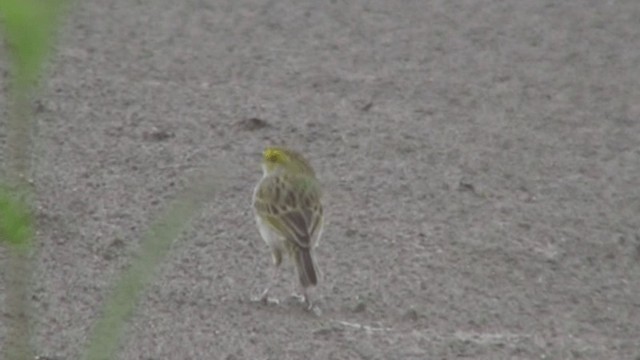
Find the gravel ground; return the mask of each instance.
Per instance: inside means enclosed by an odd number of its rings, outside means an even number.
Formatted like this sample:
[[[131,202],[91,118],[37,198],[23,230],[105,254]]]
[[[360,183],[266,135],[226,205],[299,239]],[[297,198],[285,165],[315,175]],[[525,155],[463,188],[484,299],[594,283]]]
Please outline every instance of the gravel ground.
[[[211,173],[224,179],[216,195],[175,243],[140,302],[122,347],[120,359],[640,359],[640,22],[640,4],[637,0],[443,1],[326,1],[78,0],[66,22],[36,107],[33,178],[37,191],[38,251],[33,300],[37,353],[61,360],[78,358],[114,279],[131,261],[148,226],[191,180]],[[323,313],[318,317],[304,311],[299,304],[259,305],[248,301],[267,281],[270,256],[256,229],[250,207],[251,192],[260,175],[259,154],[269,144],[286,144],[309,156],[325,188],[326,226],[317,257],[323,280],[313,294]],[[285,299],[295,278],[288,267],[273,294]],[[0,106],[6,106],[6,87],[1,88]]]

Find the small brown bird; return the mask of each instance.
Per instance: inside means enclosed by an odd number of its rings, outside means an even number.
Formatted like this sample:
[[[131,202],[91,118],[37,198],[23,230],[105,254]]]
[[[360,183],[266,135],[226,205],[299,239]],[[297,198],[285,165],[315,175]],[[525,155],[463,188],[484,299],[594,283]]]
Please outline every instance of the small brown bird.
[[[295,265],[302,290],[302,299],[310,310],[313,306],[307,292],[307,287],[316,285],[318,281],[318,272],[313,259],[313,252],[321,236],[323,225],[323,208],[321,202],[321,190],[314,171],[306,159],[300,153],[281,147],[267,147],[263,153],[263,176],[256,186],[253,196],[253,207],[259,231],[272,253],[274,268],[270,281],[259,299],[265,303],[268,298],[268,293],[278,274],[283,255],[287,255]]]

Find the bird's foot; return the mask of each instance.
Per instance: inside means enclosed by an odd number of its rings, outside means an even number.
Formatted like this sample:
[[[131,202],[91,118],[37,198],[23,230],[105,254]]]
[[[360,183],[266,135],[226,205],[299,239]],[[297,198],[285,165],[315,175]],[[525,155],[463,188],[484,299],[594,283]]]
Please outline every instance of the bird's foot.
[[[276,298],[270,297],[268,295],[270,289],[268,288],[264,290],[260,296],[255,296],[251,298],[251,301],[254,302],[260,303],[264,305],[277,305],[281,302]]]
[[[321,310],[314,302],[313,303],[308,295],[309,294],[302,293],[304,294],[299,294],[294,292],[290,296],[290,298],[295,300],[298,302],[303,304],[306,310],[313,313],[318,316],[322,315],[321,314]]]

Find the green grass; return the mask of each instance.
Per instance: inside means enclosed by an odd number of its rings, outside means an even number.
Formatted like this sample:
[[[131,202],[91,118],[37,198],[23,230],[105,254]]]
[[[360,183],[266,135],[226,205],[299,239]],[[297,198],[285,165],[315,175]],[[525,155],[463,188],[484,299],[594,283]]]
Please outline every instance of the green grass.
[[[198,184],[193,184],[191,188],[181,195],[168,207],[167,212],[154,223],[142,240],[139,253],[124,273],[116,283],[109,299],[105,302],[101,317],[94,328],[84,359],[89,360],[102,360],[113,359],[122,340],[125,330],[125,324],[132,314],[142,291],[152,278],[154,271],[169,252],[171,244],[188,224],[190,220],[213,195],[212,190],[218,187],[213,181],[207,180]]]
[[[16,251],[24,253],[28,251],[30,247],[34,229],[31,214],[24,200],[17,196],[15,196],[21,192],[14,189],[12,190],[5,186],[0,185],[0,215],[0,238],[5,243]]]
[[[0,245],[8,247],[8,258],[3,268],[6,284],[5,311],[9,314],[7,324],[7,336],[0,355],[5,359],[12,360],[33,359],[30,339],[29,318],[30,312],[29,293],[32,270],[30,255],[33,244],[34,227],[29,206],[30,191],[26,180],[29,175],[29,156],[31,124],[31,113],[30,102],[36,89],[52,43],[63,2],[59,0],[46,1],[42,0],[1,0],[0,5],[0,24],[11,67],[11,84],[8,96],[9,109],[6,133],[7,139],[4,151],[8,155],[7,162],[0,177]]]
[[[4,151],[7,155],[6,163],[0,175],[0,245],[7,248],[8,258],[2,272],[5,278],[6,290],[5,303],[7,335],[0,347],[0,358],[10,360],[33,360],[35,353],[30,330],[30,288],[33,265],[30,258],[37,246],[34,242],[35,227],[31,208],[31,185],[28,180],[31,173],[29,161],[31,145],[32,123],[31,102],[42,80],[47,58],[54,45],[55,37],[64,10],[68,5],[65,0],[0,0],[0,29],[4,42],[0,43],[7,51],[1,53],[8,54],[11,67],[11,82],[8,97],[10,105],[6,130],[7,138]],[[154,223],[141,242],[141,248],[138,255],[115,283],[109,296],[104,303],[100,318],[94,326],[83,357],[88,360],[115,359],[127,324],[145,287],[151,281],[154,271],[166,256],[172,242],[188,224],[190,219],[212,195],[214,177],[208,176],[206,181],[195,184],[170,205],[164,215]]]

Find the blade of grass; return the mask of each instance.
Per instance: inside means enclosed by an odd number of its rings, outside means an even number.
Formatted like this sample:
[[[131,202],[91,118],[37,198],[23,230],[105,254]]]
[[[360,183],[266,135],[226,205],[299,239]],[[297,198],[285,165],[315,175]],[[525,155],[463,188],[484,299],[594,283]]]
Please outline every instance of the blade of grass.
[[[118,349],[123,337],[126,322],[130,317],[145,287],[150,281],[155,270],[168,253],[172,243],[188,224],[190,220],[214,194],[215,189],[219,188],[219,183],[212,181],[212,177],[206,177],[172,203],[165,214],[152,225],[142,240],[138,255],[117,282],[110,296],[105,302],[101,316],[94,328],[84,359],[89,360],[100,360],[115,359]]]
[[[56,33],[60,13],[64,9],[65,0],[1,0],[0,5],[0,19],[2,23],[7,45],[12,62],[12,74],[14,79],[13,90],[17,92],[27,92],[37,84],[46,58],[51,49],[51,45]]]
[[[9,253],[8,259],[3,267],[3,271],[6,276],[6,284],[7,290],[5,301],[8,316],[7,317],[8,331],[3,348],[5,349],[3,359],[33,359],[29,344],[29,302],[29,285],[31,278],[29,255],[33,233],[31,213],[20,195],[20,191],[12,190],[5,186],[0,186],[0,243],[8,245]]]
[[[22,252],[27,252],[31,246],[31,242],[33,235],[33,230],[31,214],[24,198],[25,191],[14,190],[0,184],[0,243],[5,243],[11,246],[15,251]]]
[[[26,179],[29,173],[29,157],[31,122],[31,113],[30,102],[33,91],[36,87],[47,55],[51,46],[63,0],[1,0],[0,5],[0,23],[11,62],[12,81],[10,91],[10,112],[6,130],[8,159],[5,172],[1,178],[7,183],[0,183],[0,245],[7,245],[10,253],[3,272],[6,277],[6,307],[8,332],[2,347],[4,359],[15,360],[29,360],[33,358],[30,346],[29,319],[29,287],[32,271],[29,257],[34,230],[28,205],[29,194]]]
[[[3,345],[4,351],[3,358],[11,360],[26,359],[33,359],[33,353],[30,346],[29,312],[30,308],[26,300],[29,299],[29,285],[31,277],[31,272],[28,252],[24,251],[24,248],[9,249],[11,250],[3,270],[8,274],[6,286],[8,290],[5,296],[5,305],[8,310],[6,318],[7,318],[8,331]]]
[[[0,22],[11,62],[11,74],[10,103],[11,109],[7,132],[7,147],[9,167],[6,175],[14,182],[24,182],[24,177],[28,175],[31,121],[31,99],[34,91],[37,87],[47,56],[50,52],[65,0],[1,0],[0,5]]]

